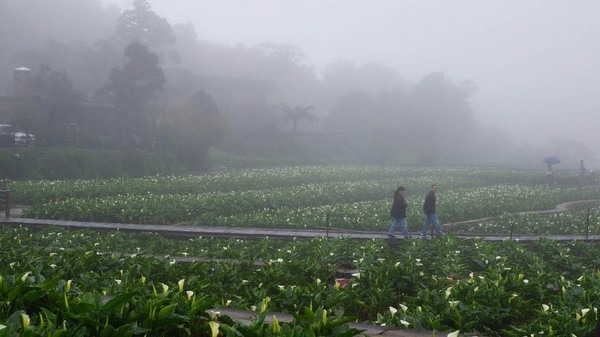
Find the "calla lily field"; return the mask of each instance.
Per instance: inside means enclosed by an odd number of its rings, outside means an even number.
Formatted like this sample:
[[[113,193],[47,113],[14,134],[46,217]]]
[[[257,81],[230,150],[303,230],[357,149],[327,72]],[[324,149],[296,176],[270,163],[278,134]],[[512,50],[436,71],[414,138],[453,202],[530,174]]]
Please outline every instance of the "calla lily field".
[[[455,234],[506,234],[512,227],[518,234],[589,234],[592,239],[600,218],[599,208],[555,214],[519,213],[553,208],[561,202],[600,199],[600,186],[571,187],[577,176],[568,172],[556,172],[557,185],[545,186],[540,171],[469,168],[406,168],[339,166],[234,170],[203,176],[167,176],[125,179],[73,181],[17,181],[10,186],[15,201],[29,205],[22,216],[52,219],[149,224],[176,224],[311,229],[325,228],[327,220],[332,228],[380,232],[389,229],[392,192],[401,184],[407,189],[409,231],[416,232],[422,228],[422,201],[431,184],[439,184],[437,212],[449,235],[427,239],[357,241],[346,237],[288,241],[197,238],[182,240],[169,239],[155,234],[102,233],[52,228],[38,230],[4,225],[0,232],[0,336],[358,336],[364,333],[348,324],[357,321],[391,328],[446,332],[453,336],[592,336],[597,323],[600,300],[600,247],[592,241],[559,242],[543,238],[526,244],[515,240],[492,242],[480,238],[462,239]],[[218,308],[256,311],[256,318],[249,322],[236,322]],[[267,312],[291,313],[293,320],[285,323]],[[450,223],[487,217],[492,218],[458,226]]]

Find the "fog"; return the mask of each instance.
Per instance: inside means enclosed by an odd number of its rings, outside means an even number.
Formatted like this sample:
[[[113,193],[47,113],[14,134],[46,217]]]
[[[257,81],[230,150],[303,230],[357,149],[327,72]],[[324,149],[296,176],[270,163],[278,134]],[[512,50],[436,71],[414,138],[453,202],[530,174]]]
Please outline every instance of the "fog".
[[[223,149],[247,154],[235,146],[235,139],[248,139],[238,131],[255,127],[263,111],[283,102],[291,107],[314,106],[313,112],[320,121],[294,123],[294,133],[307,133],[294,141],[305,145],[302,151],[312,152],[310,133],[321,134],[356,132],[357,136],[348,144],[384,144],[373,140],[373,134],[389,133],[389,143],[393,142],[394,126],[411,125],[396,142],[410,145],[419,152],[430,137],[440,139],[432,145],[438,148],[425,158],[413,159],[413,163],[437,163],[435,159],[453,151],[443,144],[449,142],[466,149],[464,153],[447,155],[461,161],[468,157],[473,162],[496,163],[503,160],[532,167],[548,154],[563,157],[563,168],[575,168],[579,158],[596,167],[600,120],[600,68],[597,61],[600,57],[600,1],[551,2],[538,1],[374,1],[284,1],[276,0],[246,1],[148,0],[151,9],[173,27],[178,41],[172,45],[148,45],[160,57],[169,87],[186,87],[180,76],[172,76],[175,68],[201,76],[268,81],[264,106],[244,106],[257,111],[249,114],[218,98],[218,89],[203,88],[214,98],[222,113],[229,114],[229,140]],[[32,19],[38,28],[32,41],[13,41],[28,38],[10,31],[10,25],[1,26],[0,43],[10,41],[14,54],[41,47],[49,40],[68,42],[79,40],[93,46],[98,39],[108,39],[121,12],[132,8],[132,2],[120,0],[88,1],[104,8],[101,16],[87,22],[75,20],[82,29],[69,30],[52,15],[37,18],[35,14],[15,13]],[[425,79],[460,91],[464,101],[453,108],[459,118],[457,127],[450,125],[455,119],[448,115],[448,135],[444,126],[415,128],[423,111],[442,109],[451,101],[440,99],[435,108],[424,103],[434,89],[420,96],[415,88],[426,88]],[[69,75],[76,87],[85,94],[95,92],[103,83],[94,87],[102,74],[119,65],[120,57],[114,57],[114,64],[99,67],[95,76],[69,69]],[[374,112],[366,119],[337,129],[331,125],[341,125],[328,116],[340,116],[367,101],[382,111],[379,116]],[[32,60],[27,66],[34,69],[43,61],[55,69],[67,68],[66,63],[41,57],[37,56],[7,57],[1,65],[23,66],[14,60]],[[275,119],[270,131],[291,132],[292,124]],[[363,99],[353,98],[355,103],[344,102],[341,98],[351,92],[368,94]],[[378,117],[382,123],[373,123],[372,133],[360,137],[361,129]],[[273,57],[284,55],[294,64],[276,64]],[[415,155],[390,149],[383,157]],[[8,88],[12,75],[3,68],[4,79],[0,84]],[[261,155],[270,150],[263,148],[248,152]],[[176,52],[177,62],[168,58],[172,50]],[[422,120],[445,119],[434,114]],[[262,61],[255,58],[257,50],[266,58]],[[406,111],[400,114],[388,113],[393,109]],[[367,158],[366,162],[387,160]],[[42,0],[23,0],[33,4]],[[356,154],[346,150],[343,156]],[[327,155],[328,150],[314,152]],[[415,130],[428,134],[422,137]]]
[[[173,22],[193,22],[202,38],[231,45],[239,43],[253,45],[263,42],[277,42],[299,46],[306,55],[308,63],[322,71],[327,64],[342,59],[353,60],[357,65],[375,61],[393,67],[402,75],[415,81],[428,73],[440,71],[457,80],[472,79],[480,89],[472,100],[476,118],[482,122],[502,127],[519,141],[523,140],[537,144],[546,142],[555,136],[566,137],[596,148],[600,142],[600,84],[600,68],[597,64],[600,54],[600,21],[596,18],[600,10],[600,3],[596,1],[551,2],[545,1],[479,1],[475,0],[435,1],[321,1],[317,0],[295,1],[263,0],[250,4],[246,1],[151,0],[152,7]]]

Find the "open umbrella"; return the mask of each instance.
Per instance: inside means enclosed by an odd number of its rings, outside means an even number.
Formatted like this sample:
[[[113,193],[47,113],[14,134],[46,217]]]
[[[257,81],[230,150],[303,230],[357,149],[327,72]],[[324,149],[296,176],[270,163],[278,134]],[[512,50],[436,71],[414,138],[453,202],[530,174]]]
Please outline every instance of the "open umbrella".
[[[545,157],[543,160],[544,163],[550,165],[554,165],[560,163],[560,159],[556,157],[552,156],[548,156],[550,157]]]

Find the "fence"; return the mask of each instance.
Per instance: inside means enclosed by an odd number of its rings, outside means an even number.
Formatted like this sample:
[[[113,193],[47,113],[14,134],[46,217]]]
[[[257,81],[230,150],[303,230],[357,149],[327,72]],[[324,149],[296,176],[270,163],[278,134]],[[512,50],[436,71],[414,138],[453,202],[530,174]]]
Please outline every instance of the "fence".
[[[7,181],[5,178],[3,181],[2,188],[0,191],[0,207],[3,207],[5,212],[5,216],[6,218],[10,218],[10,191],[7,186]]]

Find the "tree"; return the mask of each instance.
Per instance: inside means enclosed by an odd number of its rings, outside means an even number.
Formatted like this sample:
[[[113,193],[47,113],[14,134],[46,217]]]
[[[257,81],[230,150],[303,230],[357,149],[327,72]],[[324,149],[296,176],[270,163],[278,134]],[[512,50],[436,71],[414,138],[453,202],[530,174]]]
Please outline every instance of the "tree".
[[[274,43],[261,43],[251,48],[252,51],[269,59],[276,60],[280,60],[283,62],[287,62],[299,65],[305,61],[306,57],[302,52],[299,47],[291,45],[282,44]]]
[[[81,91],[92,93],[98,91],[105,83],[107,75],[118,65],[123,63],[123,48],[118,45],[114,40],[108,39],[100,39],[94,43],[94,45],[83,49],[81,52],[81,69],[78,76],[83,77],[80,81],[76,81]]]
[[[306,120],[311,122],[318,121],[319,117],[309,112],[315,108],[312,106],[297,106],[293,109],[286,104],[282,103],[275,107],[282,111],[285,115],[284,120],[293,122],[292,139],[295,139],[297,124],[299,121]]]
[[[162,146],[174,152],[181,161],[196,169],[200,169],[205,155],[209,147],[221,143],[227,135],[227,122],[220,114],[217,106],[210,95],[200,89],[193,96],[184,95],[173,101],[165,114],[157,120]]]
[[[431,73],[418,82],[407,97],[407,107],[406,122],[411,125],[409,137],[413,142],[414,149],[419,153],[424,164],[430,164],[437,160],[452,160],[461,151],[474,124],[473,115],[469,100],[470,96],[477,90],[471,81],[463,81],[462,85],[456,85],[442,73]]]
[[[38,104],[46,118],[47,126],[51,128],[64,125],[75,120],[77,112],[77,105],[80,98],[80,94],[76,92],[69,78],[68,73],[64,70],[52,70],[48,64],[42,64],[33,78],[32,83],[33,96],[34,102]]]
[[[114,68],[110,75],[110,82],[99,92],[107,94],[113,99],[120,122],[120,130],[121,144],[126,146],[132,141],[136,142],[145,141],[148,146],[150,140],[149,129],[154,120],[154,111],[151,105],[158,92],[162,92],[166,81],[163,71],[158,65],[158,57],[153,53],[149,52],[147,47],[135,40],[125,48],[123,67]]]
[[[391,109],[389,116],[384,114],[382,97],[374,97],[366,93],[357,91],[350,91],[340,96],[336,99],[328,116],[326,126],[339,137],[343,137],[343,144],[353,156],[359,158],[362,162],[379,164],[386,163],[387,157],[396,154],[398,150],[407,148],[396,144],[403,144],[402,129],[405,125],[398,125],[401,108],[395,106]]]
[[[434,73],[425,77],[407,92],[401,85],[402,81],[393,73],[386,80],[385,67],[375,64],[368,65],[363,75],[355,77],[350,76],[344,77],[339,75],[351,75],[353,69],[346,63],[339,63],[335,66],[330,67],[328,75],[330,81],[339,78],[360,78],[374,87],[378,84],[382,90],[375,94],[362,90],[348,92],[339,96],[332,106],[331,111],[327,118],[327,125],[331,130],[335,130],[346,137],[345,144],[361,159],[380,163],[397,158],[422,164],[431,164],[441,161],[454,161],[464,152],[473,128],[472,110],[469,103],[470,96],[477,90],[471,81],[464,81],[459,85],[455,85],[441,73]],[[340,85],[344,81],[337,81]]]
[[[327,123],[330,128],[339,131],[353,133],[363,132],[370,128],[377,119],[380,119],[379,112],[379,101],[374,97],[363,92],[351,91],[337,97],[327,118]]]
[[[116,36],[125,43],[129,43],[137,41],[145,45],[150,46],[153,50],[157,50],[166,45],[173,45],[177,42],[171,26],[166,19],[159,16],[153,11],[147,0],[133,0],[133,9],[126,10],[119,16],[116,28]]]
[[[77,122],[80,113],[79,108],[79,103],[82,95],[75,90],[72,83],[69,78],[67,71],[63,70],[54,70],[47,64],[42,64],[32,80],[33,102],[39,111],[40,122],[44,127],[37,130],[38,138],[42,138],[50,145],[62,144],[63,145],[69,142],[67,129],[69,124]]]
[[[340,60],[326,66],[323,72],[321,83],[321,93],[323,96],[323,103],[327,106],[333,105],[336,99],[341,96],[350,92],[361,92],[373,96],[391,92],[408,92],[412,86],[410,82],[406,80],[394,69],[379,63],[372,62],[356,67],[352,61],[346,60]]]
[[[127,46],[124,51],[124,60],[122,68],[117,67],[112,70],[110,76],[110,81],[104,89],[108,91],[114,96],[115,105],[119,108],[123,108],[125,113],[130,114],[146,113],[146,106],[149,100],[155,96],[157,92],[163,91],[166,79],[162,70],[158,65],[158,58],[155,54],[150,52],[146,46],[136,41],[134,41]]]

